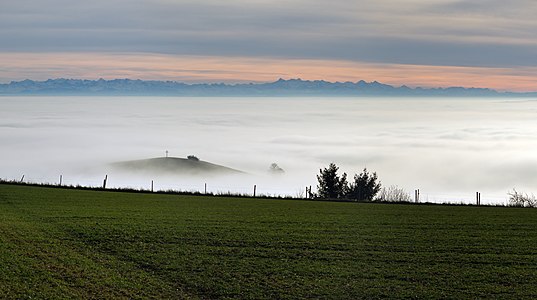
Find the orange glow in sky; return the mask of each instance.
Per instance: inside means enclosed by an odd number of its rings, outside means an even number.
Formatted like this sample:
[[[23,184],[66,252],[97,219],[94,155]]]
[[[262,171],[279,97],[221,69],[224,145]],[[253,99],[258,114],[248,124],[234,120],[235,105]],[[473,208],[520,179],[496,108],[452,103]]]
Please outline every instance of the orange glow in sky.
[[[395,86],[406,85],[413,87],[447,87],[454,86],[491,88],[501,91],[537,91],[537,68],[515,68],[463,67],[417,65],[361,63],[352,61],[229,57],[201,56],[181,56],[139,53],[0,53],[1,67],[0,82],[25,79],[42,80],[58,78],[96,79],[100,78],[109,79],[124,78],[150,80],[170,80],[189,83],[200,82],[271,82],[281,78],[287,79],[296,78],[307,80],[348,81],[377,81]]]

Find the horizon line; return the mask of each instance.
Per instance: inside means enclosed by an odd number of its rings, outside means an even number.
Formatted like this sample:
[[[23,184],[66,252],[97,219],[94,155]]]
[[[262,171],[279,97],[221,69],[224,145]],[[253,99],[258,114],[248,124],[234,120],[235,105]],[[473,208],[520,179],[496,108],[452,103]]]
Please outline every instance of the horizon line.
[[[486,90],[502,94],[507,94],[511,93],[516,94],[526,94],[537,93],[537,90],[533,91],[500,90],[489,87],[465,86],[456,85],[442,86],[425,86],[406,84],[399,85],[386,83],[377,80],[369,81],[362,79],[356,81],[348,80],[344,81],[338,80],[333,81],[325,79],[303,79],[299,77],[290,78],[286,79],[281,77],[277,79],[268,81],[242,80],[236,80],[224,81],[226,80],[214,81],[209,80],[207,81],[194,82],[166,79],[146,79],[125,77],[105,78],[101,77],[94,79],[75,77],[56,77],[40,80],[27,78],[20,80],[11,80],[8,82],[0,83],[2,85],[7,85],[15,83],[20,83],[25,81],[38,82],[44,82],[58,80],[89,81],[108,81],[123,80],[149,82],[171,82],[190,86],[201,85],[225,85],[229,86],[248,85],[260,85],[274,83],[281,81],[322,82],[332,84],[343,84],[347,83],[358,84],[362,82],[368,84],[379,84],[393,87],[394,88],[408,88],[414,90],[418,89],[431,90],[441,90],[457,88],[472,90]]]
[[[0,53],[0,61],[4,62],[0,76],[0,82],[19,81],[29,78],[36,80],[67,77],[91,80],[95,79],[138,78],[142,80],[175,81],[191,84],[202,83],[223,83],[227,84],[250,83],[267,83],[279,78],[301,78],[305,80],[315,80],[320,79],[331,82],[354,82],[361,79],[367,82],[377,81],[394,86],[401,86],[429,88],[463,87],[468,88],[486,88],[508,92],[533,92],[537,90],[537,67],[493,67],[463,66],[424,65],[377,63],[343,60],[296,59],[210,56],[194,56],[134,53],[69,53]]]

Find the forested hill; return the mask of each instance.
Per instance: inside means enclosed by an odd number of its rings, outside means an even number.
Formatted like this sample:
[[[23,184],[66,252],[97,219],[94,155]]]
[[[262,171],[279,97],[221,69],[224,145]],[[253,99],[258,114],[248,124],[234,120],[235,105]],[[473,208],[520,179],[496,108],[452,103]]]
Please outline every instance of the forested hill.
[[[282,79],[269,83],[225,84],[221,83],[215,84],[208,83],[196,84],[189,84],[173,81],[154,81],[123,79],[106,80],[102,79],[96,80],[68,79],[50,79],[45,81],[35,81],[31,80],[15,81],[5,84],[0,84],[0,95],[114,95],[137,96],[141,95],[166,96],[298,96],[429,96],[470,97],[537,96],[537,93],[504,93],[484,88],[466,88],[460,87],[438,88],[412,88],[405,86],[397,87],[377,82],[367,82],[363,81],[353,82],[329,82],[321,80],[312,81],[297,79],[286,80]]]

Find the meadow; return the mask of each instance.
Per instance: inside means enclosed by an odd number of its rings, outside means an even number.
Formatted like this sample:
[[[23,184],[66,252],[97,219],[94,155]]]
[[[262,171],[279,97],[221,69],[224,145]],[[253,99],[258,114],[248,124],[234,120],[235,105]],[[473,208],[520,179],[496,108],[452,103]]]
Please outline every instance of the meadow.
[[[537,210],[525,208],[330,202],[177,195],[80,190],[0,184],[0,298],[105,298],[191,298],[214,299],[236,298],[269,299],[321,298],[325,299],[398,298],[504,298],[529,299],[537,297]]]

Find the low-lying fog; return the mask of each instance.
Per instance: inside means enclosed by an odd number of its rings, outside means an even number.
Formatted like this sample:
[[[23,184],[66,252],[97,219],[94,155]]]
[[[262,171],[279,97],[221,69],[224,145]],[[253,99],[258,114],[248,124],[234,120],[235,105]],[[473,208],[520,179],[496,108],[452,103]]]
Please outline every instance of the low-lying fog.
[[[65,184],[100,185],[107,174],[109,186],[150,188],[151,179],[155,181],[155,189],[203,190],[206,182],[209,191],[251,193],[255,183],[259,194],[300,195],[308,185],[316,186],[316,175],[332,161],[351,177],[365,167],[377,173],[383,185],[399,185],[413,195],[414,189],[420,188],[422,201],[474,202],[476,190],[482,193],[482,203],[506,203],[508,191],[514,188],[523,192],[537,192],[537,100],[530,99],[372,98],[171,98],[149,97],[0,97],[0,179],[19,179],[25,174],[25,181],[42,182],[57,182],[61,173]],[[246,177],[210,177],[206,178],[132,175],[112,171],[107,163],[165,156],[166,149],[172,157],[196,156],[202,160],[248,172]],[[270,176],[267,171],[272,163],[276,163],[286,171],[283,176]]]

